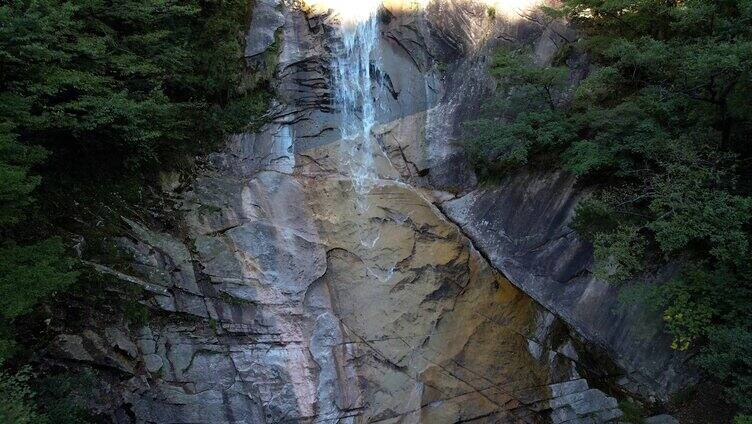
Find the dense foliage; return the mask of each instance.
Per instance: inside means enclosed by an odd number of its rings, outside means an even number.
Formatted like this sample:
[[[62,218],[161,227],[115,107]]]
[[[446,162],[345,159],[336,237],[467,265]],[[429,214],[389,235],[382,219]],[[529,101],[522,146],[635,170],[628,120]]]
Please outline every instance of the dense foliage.
[[[268,102],[269,90],[263,77],[247,71],[241,47],[252,4],[245,0],[9,0],[0,3],[0,362],[19,352],[13,337],[16,326],[22,324],[42,301],[74,284],[79,273],[71,257],[71,238],[62,223],[81,213],[80,206],[98,195],[106,196],[125,190],[126,185],[140,189],[160,171],[172,168],[192,154],[220,142],[225,134],[259,124]],[[41,422],[36,413],[22,410],[32,403],[24,378],[25,374],[0,374],[0,393],[17,392],[0,406],[2,422]]]
[[[0,370],[0,422],[11,424],[85,424],[92,421],[80,396],[89,394],[85,388],[91,386],[90,380],[94,377],[89,371],[74,377],[60,377],[36,378],[32,374],[30,367],[24,367],[17,372],[12,374]],[[36,390],[31,384],[33,380],[42,388]],[[37,403],[44,403],[44,413],[38,408]],[[76,393],[78,397],[70,395]]]
[[[568,170],[596,189],[594,195],[578,207],[573,226],[595,245],[596,274],[612,282],[641,281],[671,263],[681,268],[666,284],[631,284],[630,299],[640,289],[642,300],[661,310],[675,349],[697,351],[697,364],[726,385],[728,398],[744,410],[752,412],[752,253],[750,249],[752,208],[752,47],[752,3],[748,0],[689,0],[685,1],[625,0],[563,0],[561,8],[546,11],[552,16],[568,18],[584,37],[562,47],[552,67],[534,67],[527,52],[505,50],[498,54],[492,69],[499,82],[499,92],[483,118],[468,123],[468,150],[481,172],[490,177],[519,166],[556,166]],[[574,63],[585,54],[592,62],[587,75],[579,84],[572,84]]]
[[[27,382],[29,378],[28,369],[13,375],[8,375],[7,373],[0,371],[0,418],[4,423],[23,424],[35,424],[43,422],[43,418],[35,410],[33,399],[34,394]]]

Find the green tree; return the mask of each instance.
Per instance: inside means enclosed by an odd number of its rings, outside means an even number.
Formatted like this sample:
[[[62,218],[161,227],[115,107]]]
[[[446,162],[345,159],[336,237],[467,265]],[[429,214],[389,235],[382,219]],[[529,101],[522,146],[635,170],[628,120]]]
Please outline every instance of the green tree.
[[[16,374],[9,374],[0,370],[0,421],[4,423],[13,424],[42,424],[46,422],[46,417],[36,412],[36,406],[34,402],[34,393],[27,383],[30,377],[28,370],[24,370]]]
[[[570,96],[560,77],[553,79],[539,77],[560,72],[561,67],[540,67],[507,58],[522,56],[518,51],[499,54],[492,67],[499,84],[498,98],[482,119],[468,124],[468,149],[482,173],[490,174],[520,165],[561,167],[593,183],[594,195],[579,205],[572,226],[595,246],[596,274],[612,282],[632,281],[668,263],[684,265],[677,277],[667,283],[649,287],[647,301],[662,312],[675,349],[697,351],[697,364],[728,386],[728,398],[746,411],[752,411],[752,282],[750,239],[752,235],[752,147],[749,143],[752,123],[752,3],[746,0],[633,1],[629,0],[563,0],[561,7],[547,11],[556,17],[566,17],[584,36],[563,53],[587,54],[592,60],[591,72]],[[547,93],[562,93],[558,100],[546,102]]]
[[[560,105],[567,77],[567,69],[563,67],[541,68],[533,67],[529,58],[521,52],[498,51],[494,58],[492,73],[499,81],[501,85],[500,91],[484,109],[484,117],[464,124],[471,141],[467,146],[468,154],[480,171],[488,176],[487,171],[494,172],[527,164],[531,156],[546,150],[556,149],[568,143],[575,131]]]
[[[77,273],[72,270],[73,264],[72,260],[64,257],[64,248],[60,239],[54,238],[30,245],[20,246],[10,243],[0,248],[0,315],[7,320],[11,320],[30,312],[37,303],[55,292],[68,286],[75,280]]]
[[[65,243],[71,221],[82,221],[83,210],[125,194],[129,186],[141,187],[153,181],[158,171],[174,167],[181,159],[215,146],[229,133],[250,129],[260,124],[269,99],[268,72],[255,73],[247,68],[243,54],[243,35],[249,21],[251,2],[237,0],[10,0],[0,3],[0,360],[16,353],[14,334],[23,322],[35,319],[39,304],[72,285],[78,275]],[[17,423],[38,422],[45,417],[33,412],[32,396],[25,383],[28,374],[0,373],[0,421]],[[85,241],[94,245],[100,236],[92,230]],[[14,365],[24,359],[15,357]]]

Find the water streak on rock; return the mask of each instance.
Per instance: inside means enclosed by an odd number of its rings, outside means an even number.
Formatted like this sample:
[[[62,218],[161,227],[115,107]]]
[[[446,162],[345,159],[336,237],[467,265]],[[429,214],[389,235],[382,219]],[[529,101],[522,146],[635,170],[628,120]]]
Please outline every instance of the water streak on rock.
[[[372,94],[372,65],[372,57],[378,44],[378,25],[376,13],[373,13],[369,19],[352,25],[340,25],[342,44],[336,53],[332,64],[334,77],[333,86],[335,101],[340,110],[341,118],[340,130],[342,138],[341,142],[343,171],[351,176],[358,200],[358,211],[362,213],[368,208],[365,198],[372,188],[377,178],[374,166],[374,154],[376,147],[371,131],[376,123],[376,102]]]

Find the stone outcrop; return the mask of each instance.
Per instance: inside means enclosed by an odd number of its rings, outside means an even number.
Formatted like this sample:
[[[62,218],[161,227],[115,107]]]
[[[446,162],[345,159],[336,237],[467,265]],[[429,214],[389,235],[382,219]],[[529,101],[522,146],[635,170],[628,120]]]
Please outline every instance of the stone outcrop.
[[[483,6],[458,0],[439,1],[420,13],[382,10],[377,80],[372,93],[381,106],[374,134],[380,147],[372,157],[377,178],[366,197],[355,189],[344,159],[338,124],[340,116],[332,101],[330,66],[336,35],[326,15],[311,16],[271,0],[259,0],[247,40],[248,61],[261,54],[278,38],[281,42],[275,85],[279,101],[272,106],[269,124],[257,133],[233,135],[223,150],[209,155],[191,183],[169,186],[176,216],[170,231],[131,220],[117,245],[134,259],[126,270],[103,262],[91,265],[125,284],[140,287],[153,316],[147,325],[135,326],[115,317],[95,317],[83,328],[60,335],[49,349],[50,358],[93,365],[119,376],[105,389],[112,401],[97,409],[119,423],[249,423],[318,422],[444,423],[477,422],[500,423],[598,423],[615,421],[622,415],[615,400],[586,379],[599,373],[581,348],[594,332],[606,351],[626,350],[617,359],[630,383],[670,390],[677,380],[668,373],[675,359],[660,352],[655,339],[625,350],[637,334],[629,330],[631,315],[611,315],[613,293],[588,275],[590,251],[565,226],[578,195],[569,176],[520,175],[495,189],[480,188],[454,137],[460,121],[478,107],[478,98],[494,85],[485,74],[484,55],[496,40],[549,43],[546,27],[492,20]],[[631,378],[635,369],[644,371],[640,379]]]
[[[280,3],[279,0],[255,0],[252,18],[246,38],[245,49],[245,56],[250,58],[261,54],[267,51],[276,41],[276,32],[281,28],[284,23],[284,17],[279,8]]]
[[[492,264],[525,292],[563,319],[594,347],[602,350],[627,372],[618,382],[628,391],[660,399],[690,384],[695,375],[685,368],[686,354],[668,349],[670,338],[662,331],[660,316],[639,304],[626,305],[619,303],[619,288],[596,279],[592,273],[592,247],[578,238],[574,231],[567,227],[582,192],[576,188],[574,178],[561,172],[548,174],[521,172],[494,188],[478,189],[443,204],[442,208],[453,221],[457,222],[487,255]]]

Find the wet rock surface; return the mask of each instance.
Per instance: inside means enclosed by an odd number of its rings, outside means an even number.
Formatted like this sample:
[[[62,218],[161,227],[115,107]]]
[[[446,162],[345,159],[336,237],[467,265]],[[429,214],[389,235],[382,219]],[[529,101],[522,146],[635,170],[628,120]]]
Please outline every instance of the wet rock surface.
[[[224,150],[209,155],[194,180],[173,192],[177,223],[170,231],[154,229],[142,222],[127,221],[129,230],[117,244],[134,259],[125,270],[106,263],[92,264],[97,270],[143,290],[155,318],[143,326],[118,324],[118,320],[94,319],[82,330],[60,335],[49,349],[52,357],[116,371],[119,379],[106,388],[118,401],[99,408],[119,423],[414,423],[591,423],[616,422],[622,414],[615,400],[584,378],[600,373],[582,360],[582,335],[603,335],[599,341],[613,351],[625,349],[620,365],[645,370],[642,380],[631,378],[628,384],[658,385],[667,390],[677,381],[670,374],[674,358],[661,354],[655,330],[645,334],[649,339],[628,351],[630,315],[611,315],[614,294],[587,274],[590,252],[565,226],[578,195],[569,176],[522,175],[496,189],[480,188],[455,139],[459,123],[492,84],[485,75],[483,53],[501,33],[527,43],[545,39],[545,27],[491,22],[484,9],[455,0],[417,14],[383,10],[378,57],[382,60],[373,93],[382,106],[373,132],[379,147],[372,158],[377,179],[366,197],[354,188],[337,126],[341,119],[332,101],[330,66],[336,35],[327,16],[311,16],[268,0],[257,2],[256,25],[248,36],[247,56],[262,54],[278,32],[281,43],[276,83],[279,101],[272,110],[272,121],[257,133],[233,135]],[[438,71],[438,59],[449,62],[455,71]]]

